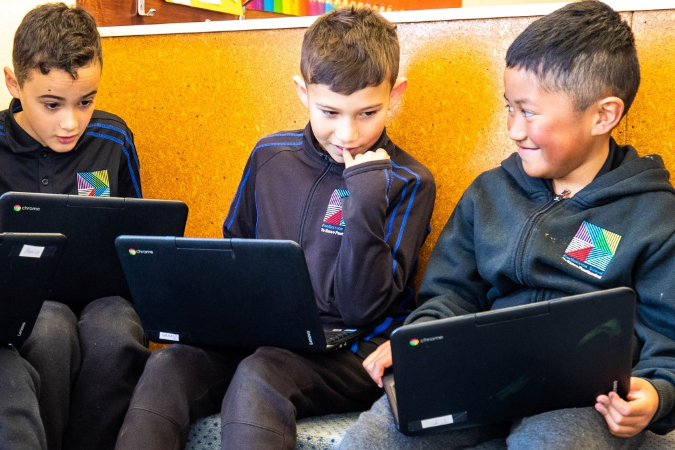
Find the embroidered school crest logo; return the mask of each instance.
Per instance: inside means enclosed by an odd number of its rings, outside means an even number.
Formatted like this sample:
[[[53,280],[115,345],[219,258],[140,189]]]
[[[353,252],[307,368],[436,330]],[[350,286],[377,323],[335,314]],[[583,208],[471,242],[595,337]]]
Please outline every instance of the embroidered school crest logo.
[[[335,189],[332,194],[328,205],[326,214],[321,228],[321,232],[338,235],[342,236],[346,225],[342,215],[342,199],[350,196],[349,190],[343,189]]]
[[[78,195],[82,196],[110,197],[110,184],[107,170],[99,170],[101,171],[89,172],[77,172]]]
[[[588,222],[584,221],[567,248],[563,257],[565,261],[579,268],[585,272],[597,278],[601,278],[614,256],[617,248],[621,239],[620,235],[606,230]]]

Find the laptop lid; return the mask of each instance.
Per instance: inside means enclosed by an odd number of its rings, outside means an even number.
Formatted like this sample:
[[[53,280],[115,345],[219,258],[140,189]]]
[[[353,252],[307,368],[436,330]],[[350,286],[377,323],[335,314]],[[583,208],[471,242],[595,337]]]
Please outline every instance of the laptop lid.
[[[402,327],[392,334],[393,377],[385,381],[392,409],[398,417],[398,429],[407,435],[443,428],[462,428],[520,418],[555,409],[594,405],[597,395],[614,390],[624,397],[628,393],[632,362],[632,347],[635,307],[635,292],[628,288],[616,288],[537,303],[456,317]]]
[[[275,346],[300,351],[328,351],[342,347],[369,330],[350,329],[341,324],[326,324],[327,328],[339,330],[335,334],[342,335],[338,342],[327,343],[302,249],[296,242],[280,240],[181,238],[136,236],[120,236],[115,243],[130,287],[134,304],[149,340],[158,342],[227,347],[255,348],[261,346]]]
[[[66,303],[77,311],[91,301],[102,297],[116,295],[129,299],[130,295],[114,246],[114,239],[121,234],[166,235],[183,236],[188,212],[187,205],[180,201],[128,198],[84,197],[74,195],[65,195],[9,192],[0,197],[0,231],[62,233],[68,238],[68,245],[64,253],[48,298]]]
[[[50,284],[66,244],[65,236],[56,234],[0,233],[0,345],[11,344],[18,347],[29,337],[44,301],[48,293]]]

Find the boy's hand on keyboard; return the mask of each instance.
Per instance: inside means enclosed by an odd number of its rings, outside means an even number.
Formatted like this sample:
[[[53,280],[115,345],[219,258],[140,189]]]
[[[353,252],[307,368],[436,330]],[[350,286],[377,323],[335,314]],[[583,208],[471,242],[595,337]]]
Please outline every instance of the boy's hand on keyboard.
[[[382,377],[386,368],[392,367],[392,358],[390,340],[381,345],[363,361],[363,366],[370,376],[380,388],[383,386],[382,381]]]

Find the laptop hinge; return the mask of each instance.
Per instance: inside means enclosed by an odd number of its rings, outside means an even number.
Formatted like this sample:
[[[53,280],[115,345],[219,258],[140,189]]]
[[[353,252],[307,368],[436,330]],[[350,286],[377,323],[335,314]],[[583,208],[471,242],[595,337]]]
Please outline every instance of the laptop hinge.
[[[181,238],[175,238],[175,242],[176,248],[181,249],[209,250],[216,251],[233,251],[231,241],[230,239],[203,239]]]
[[[480,326],[515,320],[537,316],[546,315],[550,313],[550,302],[541,302],[508,309],[500,310],[499,309],[481,313],[475,314],[476,325]]]

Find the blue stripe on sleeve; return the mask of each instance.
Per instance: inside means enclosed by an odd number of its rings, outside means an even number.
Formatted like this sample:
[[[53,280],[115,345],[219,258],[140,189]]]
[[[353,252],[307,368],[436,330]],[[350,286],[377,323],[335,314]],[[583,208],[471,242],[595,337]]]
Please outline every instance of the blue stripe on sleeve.
[[[416,182],[409,199],[407,208],[405,213],[403,219],[397,240],[396,244],[393,251],[394,258],[393,271],[396,267],[395,255],[400,245],[405,227],[406,226],[409,215],[412,208],[416,192],[422,182],[419,175],[413,172],[407,167],[399,166],[392,161],[391,162],[393,167],[403,170],[411,174],[416,178]]]
[[[388,194],[390,191],[392,183],[393,178],[391,175],[391,170],[387,169],[384,169],[385,181],[386,181],[385,186],[385,190],[384,195],[386,200],[386,204],[388,208],[389,206],[389,201]]]
[[[126,141],[130,147],[139,172],[140,172],[140,165],[135,146],[132,140],[130,139],[125,130],[108,124],[98,123],[89,124],[87,128],[95,127],[95,126],[116,131],[123,135]]]
[[[393,224],[395,220],[397,210],[403,201],[405,197],[407,189],[408,184],[408,180],[406,178],[402,177],[394,172],[392,172],[392,178],[396,177],[402,180],[405,184],[402,191],[399,201],[392,212],[388,227],[387,232],[384,238],[385,242],[388,239],[393,230]]]
[[[393,318],[388,317],[369,334],[361,340],[369,341],[373,337],[381,333],[389,327],[393,321]],[[354,354],[358,347],[358,340],[351,346],[351,350]]]

